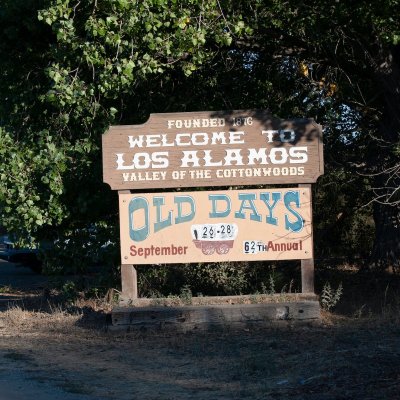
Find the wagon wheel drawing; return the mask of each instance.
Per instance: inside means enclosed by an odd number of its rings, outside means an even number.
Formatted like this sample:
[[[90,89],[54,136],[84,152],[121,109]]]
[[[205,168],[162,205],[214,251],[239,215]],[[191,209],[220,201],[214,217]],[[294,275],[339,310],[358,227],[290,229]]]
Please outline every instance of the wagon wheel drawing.
[[[218,254],[222,255],[223,254],[227,254],[229,251],[229,246],[225,243],[221,243],[217,248],[217,250],[216,248]]]
[[[202,246],[202,250],[203,254],[208,255],[210,255],[214,253],[215,249],[214,245],[212,244],[205,244]]]

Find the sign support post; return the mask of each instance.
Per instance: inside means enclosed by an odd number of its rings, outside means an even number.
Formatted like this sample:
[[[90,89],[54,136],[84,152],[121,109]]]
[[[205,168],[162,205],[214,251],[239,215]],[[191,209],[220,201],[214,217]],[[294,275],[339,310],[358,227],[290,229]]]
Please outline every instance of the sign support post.
[[[273,116],[266,110],[233,110],[208,112],[152,114],[147,122],[141,125],[112,126],[103,137],[103,181],[119,193],[120,215],[122,300],[128,302],[138,299],[137,274],[136,265],[183,262],[205,262],[301,259],[301,281],[303,294],[314,294],[314,268],[311,185],[324,173],[323,156],[322,127],[310,119],[282,120]],[[150,189],[179,189],[193,187],[214,187],[229,186],[230,190],[214,192],[209,191],[153,193],[146,193]],[[297,185],[292,188],[234,190],[236,186],[276,185]],[[142,194],[133,194],[133,190],[145,190]]]
[[[122,260],[121,267],[121,281],[122,299],[128,301],[133,300],[138,298],[137,275],[137,270],[133,264],[124,264]],[[129,194],[131,190],[119,190],[118,193],[119,197],[122,194]]]
[[[133,264],[121,264],[121,273],[122,295],[122,299],[127,301],[136,299],[138,298],[137,279],[137,271]]]
[[[314,258],[314,254],[313,257],[309,259],[301,259],[301,272],[302,292],[303,294],[310,293],[314,294]],[[311,201],[310,207],[312,211],[312,189],[311,184],[304,184],[298,186],[301,188],[308,188],[310,191],[310,203]],[[313,247],[312,250],[313,252]]]

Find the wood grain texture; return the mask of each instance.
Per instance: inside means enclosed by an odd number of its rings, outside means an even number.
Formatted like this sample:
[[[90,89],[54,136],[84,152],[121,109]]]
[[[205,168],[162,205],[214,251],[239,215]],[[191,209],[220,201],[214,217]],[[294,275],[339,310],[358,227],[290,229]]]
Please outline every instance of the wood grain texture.
[[[320,309],[318,301],[305,301],[301,302],[293,302],[250,304],[220,305],[198,306],[164,307],[144,307],[140,308],[118,307],[113,309],[112,314],[112,325],[129,327],[133,329],[151,328],[152,329],[171,329],[181,331],[196,329],[212,329],[218,327],[262,325],[270,323],[274,321],[318,321],[320,318]]]
[[[121,264],[121,270],[122,298],[127,299],[133,300],[138,298],[137,275],[136,269],[133,265],[129,264]]]
[[[194,306],[213,305],[233,305],[267,303],[295,302],[314,301],[318,301],[318,296],[313,293],[278,293],[274,294],[261,294],[243,295],[221,296],[194,296],[190,298],[190,305]],[[158,298],[146,298],[138,298],[129,302],[120,299],[119,303],[120,307],[159,307],[157,306],[169,307],[182,306],[186,304],[185,300],[176,297]]]
[[[301,259],[301,271],[302,293],[314,293],[314,260],[313,255],[314,251],[313,246],[311,247],[312,253],[312,257],[308,259]],[[303,184],[298,186],[306,190],[310,190],[310,193],[312,189],[310,184]],[[310,194],[310,207],[312,210],[312,195]],[[311,235],[313,235],[312,228],[311,224]]]
[[[191,187],[312,183],[323,173],[323,160],[322,127],[310,119],[282,120],[274,117],[266,111],[248,110],[203,112],[168,114],[152,114],[144,125],[135,125],[113,126],[103,135],[103,179],[113,190],[164,188],[178,188]]]

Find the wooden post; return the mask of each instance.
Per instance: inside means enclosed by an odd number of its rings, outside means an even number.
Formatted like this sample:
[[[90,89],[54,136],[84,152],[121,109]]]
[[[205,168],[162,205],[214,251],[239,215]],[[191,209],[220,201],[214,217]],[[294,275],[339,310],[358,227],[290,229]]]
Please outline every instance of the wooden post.
[[[302,293],[315,293],[314,284],[314,258],[310,258],[312,259],[307,259],[301,260],[301,275],[302,289]],[[310,191],[310,195],[311,219],[312,221],[312,189],[311,184],[301,184],[298,188],[308,188]]]
[[[125,303],[138,298],[137,277],[137,272],[135,267],[131,264],[121,264],[121,277],[122,299]],[[120,190],[117,194],[129,194],[131,190]]]
[[[303,294],[310,293],[314,293],[314,259],[308,259],[306,260],[301,260],[301,274],[302,288],[302,292]]]
[[[121,264],[121,273],[122,293],[122,297],[124,301],[129,302],[129,300],[133,300],[138,298],[137,279],[137,272],[135,267],[131,264]]]

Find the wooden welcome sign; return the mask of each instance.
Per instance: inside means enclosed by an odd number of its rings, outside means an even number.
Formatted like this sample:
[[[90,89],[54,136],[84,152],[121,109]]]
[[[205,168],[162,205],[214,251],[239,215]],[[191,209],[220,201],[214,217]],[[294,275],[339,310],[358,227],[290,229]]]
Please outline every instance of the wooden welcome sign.
[[[266,111],[242,111],[199,112],[172,114],[152,114],[145,124],[139,125],[112,126],[103,137],[103,180],[115,190],[163,188],[281,184],[314,183],[323,172],[322,127],[310,119],[282,120],[273,117]]]
[[[136,264],[141,264],[302,259],[302,292],[314,293],[314,278],[311,191],[311,185],[323,172],[322,127],[309,119],[282,120],[274,117],[267,111],[253,110],[233,111],[200,112],[169,114],[152,114],[147,122],[142,125],[112,126],[103,136],[103,180],[114,190],[119,190],[120,214],[122,294],[125,299],[137,298]],[[291,188],[155,193],[136,193],[144,189],[270,185],[299,185]]]
[[[312,235],[310,191],[304,188],[284,188],[286,189],[211,191],[138,194],[120,194],[121,257],[124,263],[143,264],[205,262],[306,259],[312,258]]]

